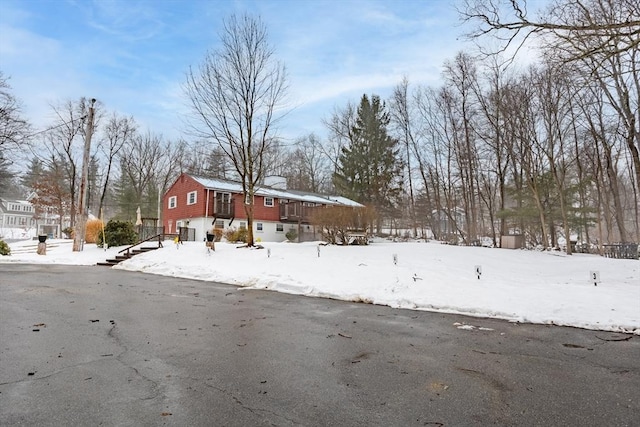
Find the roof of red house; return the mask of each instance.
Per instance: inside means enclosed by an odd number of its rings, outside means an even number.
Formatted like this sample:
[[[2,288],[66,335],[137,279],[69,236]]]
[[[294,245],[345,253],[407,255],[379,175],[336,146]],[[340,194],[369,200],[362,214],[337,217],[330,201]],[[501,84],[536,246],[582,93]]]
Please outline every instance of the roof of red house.
[[[362,204],[341,196],[326,195],[298,190],[289,190],[276,188],[264,185],[260,185],[256,190],[255,194],[257,195],[282,199],[292,200],[330,205],[341,205],[357,207],[363,207]],[[242,193],[242,184],[237,181],[206,178],[189,175],[195,180],[206,188],[211,190],[226,191],[234,193]]]

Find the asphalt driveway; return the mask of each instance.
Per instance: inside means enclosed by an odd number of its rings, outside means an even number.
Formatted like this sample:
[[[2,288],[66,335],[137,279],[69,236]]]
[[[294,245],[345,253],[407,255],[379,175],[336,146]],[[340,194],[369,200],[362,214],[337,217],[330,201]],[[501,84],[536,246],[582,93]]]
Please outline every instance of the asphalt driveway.
[[[216,283],[141,274],[96,267],[0,264],[0,425],[61,426],[147,426],[165,425],[188,426],[495,426],[625,426],[640,425],[640,336],[549,326],[517,324],[496,320],[405,310],[244,289]]]

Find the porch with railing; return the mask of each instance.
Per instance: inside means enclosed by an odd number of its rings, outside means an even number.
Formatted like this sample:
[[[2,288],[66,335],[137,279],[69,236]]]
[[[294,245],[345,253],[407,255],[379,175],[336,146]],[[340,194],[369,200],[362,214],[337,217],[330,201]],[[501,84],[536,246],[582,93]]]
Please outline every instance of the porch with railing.
[[[218,200],[214,203],[213,216],[222,219],[230,219],[235,217],[235,204],[231,201],[227,202]]]
[[[280,208],[280,218],[281,222],[297,222],[306,224],[310,223],[314,212],[321,207],[317,206],[307,206],[302,202],[287,202],[283,203],[280,203],[279,210]]]

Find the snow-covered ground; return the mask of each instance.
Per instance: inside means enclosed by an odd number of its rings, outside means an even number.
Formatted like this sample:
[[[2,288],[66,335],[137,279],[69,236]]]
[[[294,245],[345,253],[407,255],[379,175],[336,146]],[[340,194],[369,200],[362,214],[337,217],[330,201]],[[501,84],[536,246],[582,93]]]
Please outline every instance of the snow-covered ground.
[[[4,228],[0,227],[0,238],[4,240],[25,239],[30,239],[36,236],[36,232],[35,228]]]
[[[376,242],[368,246],[321,246],[317,243],[263,243],[264,249],[238,248],[236,244],[216,243],[216,252],[208,253],[203,242],[186,242],[178,247],[168,240],[163,248],[133,257],[113,268],[209,281],[223,282],[251,289],[266,289],[295,294],[387,305],[394,307],[506,319],[512,321],[573,326],[583,328],[640,334],[640,261],[609,259],[595,255],[577,254],[569,256],[562,253],[452,246],[431,242],[396,243],[387,241]],[[0,263],[16,262],[90,265],[114,256],[120,248],[101,249],[88,243],[82,252],[73,252],[71,240],[49,240],[46,255],[36,255],[37,241],[11,243],[12,256],[0,256]],[[594,273],[600,281],[594,282]]]

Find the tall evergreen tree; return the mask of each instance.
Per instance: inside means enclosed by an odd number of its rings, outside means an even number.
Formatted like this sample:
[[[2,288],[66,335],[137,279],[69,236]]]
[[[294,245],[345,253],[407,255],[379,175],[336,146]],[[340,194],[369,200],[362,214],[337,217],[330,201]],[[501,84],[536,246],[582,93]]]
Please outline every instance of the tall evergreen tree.
[[[114,198],[117,212],[115,218],[120,220],[127,221],[135,220],[137,207],[141,201],[141,194],[137,194],[136,187],[134,180],[130,175],[126,173],[126,168],[125,161],[121,159],[120,162],[120,167],[121,173],[114,183]]]
[[[390,120],[389,114],[386,110],[385,105],[377,95],[372,95],[370,100],[365,93],[361,100],[348,145],[342,148],[338,161],[337,169],[333,177],[334,184],[338,192],[361,203],[374,207],[378,213],[377,231],[380,231],[382,217],[390,215],[397,204],[398,197],[401,193],[401,178],[403,165],[399,155],[400,147],[398,140],[391,137],[387,130]]]
[[[11,190],[13,186],[14,174],[10,168],[12,164],[10,160],[6,159],[3,152],[0,151],[0,197],[11,193]]]
[[[29,191],[31,191],[37,182],[41,180],[45,172],[45,168],[43,162],[37,157],[32,157],[27,169],[20,178],[20,185],[25,188]]]

